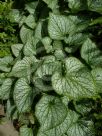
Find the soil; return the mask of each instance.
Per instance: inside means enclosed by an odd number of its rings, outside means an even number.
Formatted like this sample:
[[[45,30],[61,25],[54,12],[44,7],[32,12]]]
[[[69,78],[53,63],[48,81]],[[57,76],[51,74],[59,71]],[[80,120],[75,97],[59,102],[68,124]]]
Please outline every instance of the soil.
[[[0,136],[18,136],[18,133],[14,128],[11,122],[9,121],[7,122],[6,122],[2,125],[0,125]]]
[[[17,131],[15,130],[11,121],[5,121],[7,122],[2,122],[4,123],[0,124],[0,136],[19,136]],[[4,107],[0,104],[0,117],[4,117],[5,115],[4,111]]]

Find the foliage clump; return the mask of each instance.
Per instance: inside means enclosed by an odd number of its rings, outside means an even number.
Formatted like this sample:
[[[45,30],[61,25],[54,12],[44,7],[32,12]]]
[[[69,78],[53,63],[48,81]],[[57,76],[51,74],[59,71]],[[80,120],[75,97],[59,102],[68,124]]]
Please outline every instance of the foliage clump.
[[[11,45],[12,56],[7,56],[3,58],[0,58],[0,98],[5,104],[7,117],[15,121],[19,124],[19,128],[20,136],[89,136],[102,136],[102,67],[102,49],[101,44],[102,30],[99,28],[102,28],[102,0],[40,0],[40,1],[36,0],[36,1],[26,3],[24,8],[22,12],[19,10],[15,10],[16,14],[12,14],[17,23],[19,23],[20,31],[20,36],[21,42]]]

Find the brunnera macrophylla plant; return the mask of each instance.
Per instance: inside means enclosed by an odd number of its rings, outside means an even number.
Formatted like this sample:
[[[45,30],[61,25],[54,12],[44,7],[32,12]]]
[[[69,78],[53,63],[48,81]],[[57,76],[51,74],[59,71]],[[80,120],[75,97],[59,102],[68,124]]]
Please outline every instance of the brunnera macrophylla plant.
[[[93,32],[97,29],[97,28],[101,21],[102,8],[102,0],[89,0],[82,2],[79,0],[67,0],[63,1],[55,0],[43,0],[39,1],[35,1],[27,4],[26,3],[24,11],[14,10],[12,14],[15,18],[15,22],[18,22],[20,27],[20,33],[21,43],[15,44],[11,46],[12,56],[7,56],[3,58],[0,58],[0,100],[5,101],[6,113],[7,117],[13,120],[17,120],[19,124],[20,128],[19,130],[20,136],[93,136],[97,135],[96,125],[96,121],[98,117],[100,118],[102,113],[97,112],[96,113],[95,108],[97,109],[97,100],[101,100],[102,88],[102,52],[97,40],[96,41],[97,34]],[[98,33],[99,37],[101,36],[101,32],[99,29]],[[93,16],[93,13],[97,15],[95,19]],[[83,13],[86,12],[86,15]]]

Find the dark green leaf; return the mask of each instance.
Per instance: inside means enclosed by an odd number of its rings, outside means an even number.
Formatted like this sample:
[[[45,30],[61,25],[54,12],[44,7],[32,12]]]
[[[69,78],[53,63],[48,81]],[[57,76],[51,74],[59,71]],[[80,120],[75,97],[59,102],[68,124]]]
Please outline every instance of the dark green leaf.
[[[27,127],[28,126],[22,126],[20,129],[20,136],[33,136],[33,130],[32,129]]]
[[[84,43],[82,46],[81,51],[81,56],[91,67],[95,67],[102,66],[102,52],[98,49],[97,45],[88,38]]]

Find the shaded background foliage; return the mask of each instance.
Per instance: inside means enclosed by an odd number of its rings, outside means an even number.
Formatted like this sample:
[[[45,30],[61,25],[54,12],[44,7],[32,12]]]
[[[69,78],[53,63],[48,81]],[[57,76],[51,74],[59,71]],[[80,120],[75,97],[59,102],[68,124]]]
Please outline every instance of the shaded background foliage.
[[[18,36],[17,32],[18,34],[18,29],[17,25],[14,21],[13,16],[10,15],[12,14],[10,14],[12,10],[13,6],[13,1],[9,0],[11,1],[0,1],[0,57],[6,56],[6,55],[10,54],[10,47],[13,43],[17,43],[18,41]]]

